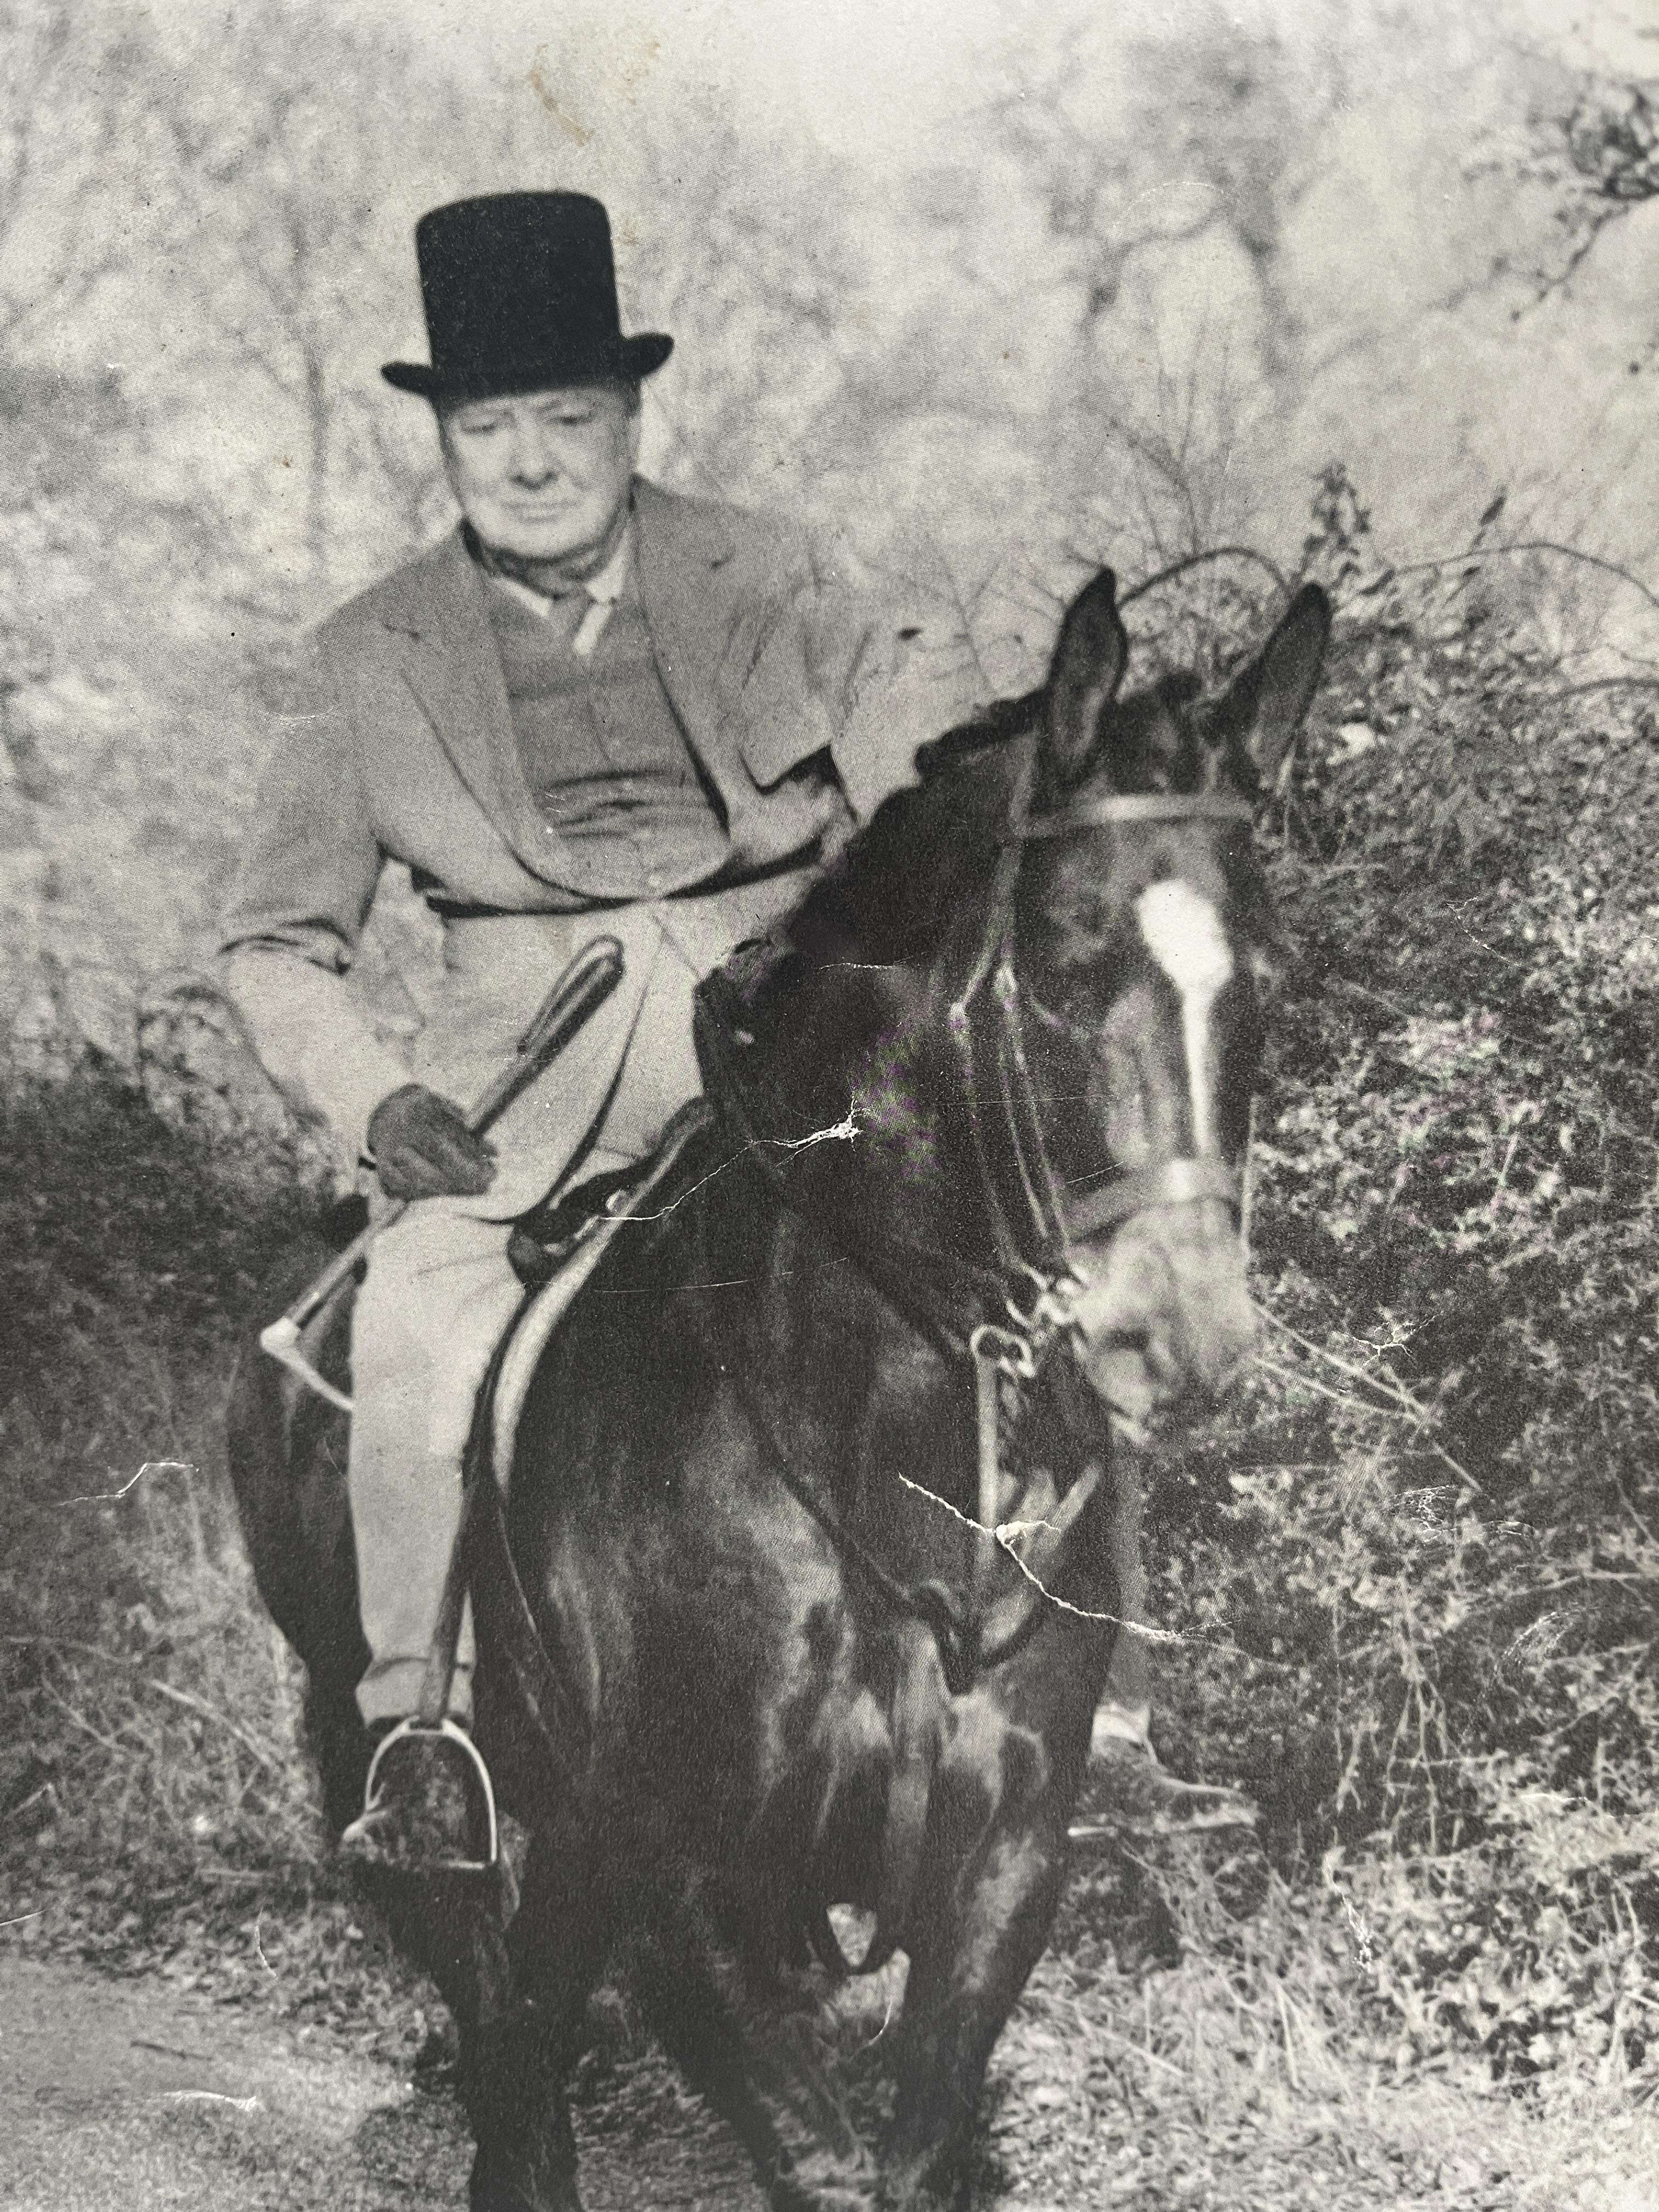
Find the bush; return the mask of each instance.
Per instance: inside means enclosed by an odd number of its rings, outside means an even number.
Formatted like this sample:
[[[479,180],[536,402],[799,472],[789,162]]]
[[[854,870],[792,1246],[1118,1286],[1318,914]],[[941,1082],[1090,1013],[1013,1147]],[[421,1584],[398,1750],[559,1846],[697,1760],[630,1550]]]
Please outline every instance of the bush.
[[[70,1085],[13,1082],[0,1103],[0,1126],[10,1171],[0,1200],[0,1327],[9,1350],[7,1395],[0,1405],[0,1881],[21,1937],[53,1934],[99,1957],[167,1966],[173,1976],[259,1982],[256,1943],[240,1930],[263,1903],[342,1934],[317,1857],[318,1822],[297,1736],[297,1670],[261,1613],[243,1557],[222,1462],[222,1410],[239,1328],[260,1270],[297,1219],[301,1204],[279,1164],[266,1175],[165,1127],[124,1081],[91,1070]]]
[[[1659,1146],[1657,1134],[1659,728],[1627,692],[1565,697],[1559,667],[1486,619],[1468,580],[1414,594],[1369,562],[1364,514],[1334,471],[1307,557],[1346,590],[1332,673],[1280,803],[1274,876],[1295,957],[1254,1158],[1253,1234],[1265,1340],[1246,1395],[1222,1427],[1170,1455],[1163,1476],[1164,1622],[1192,1639],[1171,1680],[1171,1727],[1194,1762],[1231,1765],[1261,1796],[1274,1861],[1304,1887],[1322,1869],[1364,1936],[1376,1996],[1403,2066],[1473,2051],[1504,2081],[1554,2075],[1595,2086],[1659,2086],[1652,1783],[1659,1753],[1659,1486],[1652,1445],[1659,1392]]]

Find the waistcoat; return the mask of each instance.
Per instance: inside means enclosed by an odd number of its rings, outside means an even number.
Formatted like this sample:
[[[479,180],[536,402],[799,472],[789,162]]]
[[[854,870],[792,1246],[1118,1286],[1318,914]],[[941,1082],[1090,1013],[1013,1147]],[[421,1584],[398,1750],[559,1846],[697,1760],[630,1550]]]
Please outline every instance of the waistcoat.
[[[540,811],[561,835],[571,890],[598,902],[657,897],[709,878],[729,859],[731,848],[713,787],[701,770],[661,678],[641,605],[631,581],[614,606],[592,655],[583,659],[571,648],[575,616],[588,605],[583,594],[568,609],[559,601],[544,617],[506,589],[490,588],[485,597],[500,655],[516,746],[526,784]]]

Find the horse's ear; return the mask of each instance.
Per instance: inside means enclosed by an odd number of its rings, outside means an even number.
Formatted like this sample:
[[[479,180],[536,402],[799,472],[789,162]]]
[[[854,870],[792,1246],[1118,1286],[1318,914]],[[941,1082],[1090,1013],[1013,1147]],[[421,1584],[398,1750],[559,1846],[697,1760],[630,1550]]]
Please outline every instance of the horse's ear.
[[[1290,745],[1306,714],[1319,679],[1330,635],[1331,611],[1327,595],[1318,586],[1304,585],[1259,654],[1235,678],[1211,709],[1207,719],[1212,737],[1249,756],[1263,787],[1272,787]]]
[[[1097,742],[1100,718],[1121,684],[1128,656],[1128,640],[1115,605],[1115,576],[1105,568],[1080,592],[1066,611],[1052,659],[1047,684],[1043,759],[1052,781],[1063,790],[1077,783],[1086,772]]]

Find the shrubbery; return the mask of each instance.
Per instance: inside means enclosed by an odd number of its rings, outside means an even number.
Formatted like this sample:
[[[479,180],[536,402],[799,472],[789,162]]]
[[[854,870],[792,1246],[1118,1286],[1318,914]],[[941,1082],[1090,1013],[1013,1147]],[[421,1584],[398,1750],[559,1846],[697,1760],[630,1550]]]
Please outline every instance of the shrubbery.
[[[1659,1769],[1659,1463],[1654,1453],[1659,1273],[1659,727],[1638,690],[1572,695],[1555,660],[1482,615],[1479,559],[1415,589],[1368,562],[1362,514],[1336,471],[1308,558],[1345,599],[1333,669],[1281,803],[1274,875],[1293,954],[1255,1156],[1253,1229],[1264,1355],[1224,1428],[1172,1456],[1163,1490],[1165,1620],[1195,1639],[1171,1678],[1184,1749],[1205,1768],[1237,1765],[1264,1802],[1269,1853],[1288,1875],[1336,1891],[1404,2069],[1474,2045],[1507,2081],[1558,2072],[1603,2088],[1659,2083],[1655,1777]]]

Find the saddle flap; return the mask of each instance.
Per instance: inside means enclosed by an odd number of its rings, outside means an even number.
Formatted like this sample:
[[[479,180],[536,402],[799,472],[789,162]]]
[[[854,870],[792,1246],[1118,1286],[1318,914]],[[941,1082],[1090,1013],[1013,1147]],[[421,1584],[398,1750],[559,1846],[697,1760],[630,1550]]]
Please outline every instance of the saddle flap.
[[[504,1488],[510,1474],[518,1425],[532,1382],[551,1337],[623,1226],[654,1209],[688,1143],[709,1123],[709,1109],[701,1098],[688,1103],[673,1117],[650,1159],[615,1175],[598,1177],[531,1212],[525,1224],[538,1218],[559,1240],[549,1246],[534,1232],[524,1237],[532,1271],[526,1275],[523,1254],[508,1255],[530,1291],[513,1322],[495,1376],[491,1412],[493,1438],[492,1467],[495,1483]]]

